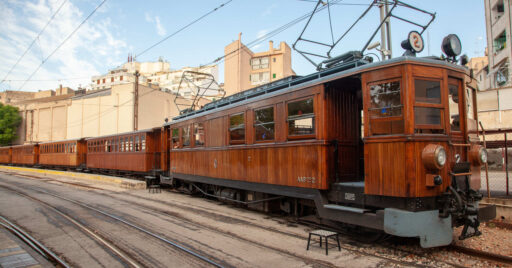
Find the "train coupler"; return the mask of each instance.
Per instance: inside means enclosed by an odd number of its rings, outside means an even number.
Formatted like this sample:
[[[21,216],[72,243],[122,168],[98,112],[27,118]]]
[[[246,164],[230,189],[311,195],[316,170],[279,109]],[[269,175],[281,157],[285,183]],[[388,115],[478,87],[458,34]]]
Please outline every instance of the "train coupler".
[[[480,224],[479,220],[476,218],[470,219],[472,218],[466,218],[464,224],[463,230],[461,231],[461,235],[459,236],[459,240],[463,240],[468,238],[476,236],[480,236],[482,234],[478,229],[478,228]],[[470,227],[475,231],[471,232],[468,233]]]

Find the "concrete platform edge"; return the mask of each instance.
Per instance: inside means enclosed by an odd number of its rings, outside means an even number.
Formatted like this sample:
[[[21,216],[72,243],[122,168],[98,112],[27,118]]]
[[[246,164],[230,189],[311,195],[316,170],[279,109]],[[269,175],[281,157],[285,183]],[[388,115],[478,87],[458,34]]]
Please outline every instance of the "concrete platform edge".
[[[146,189],[146,184],[144,181],[140,181],[131,179],[102,175],[86,173],[75,172],[54,170],[31,168],[27,167],[11,166],[0,165],[0,169],[5,170],[9,170],[26,172],[47,175],[54,175],[73,178],[80,179],[88,180],[92,180],[106,183],[116,185],[123,188],[132,189]]]

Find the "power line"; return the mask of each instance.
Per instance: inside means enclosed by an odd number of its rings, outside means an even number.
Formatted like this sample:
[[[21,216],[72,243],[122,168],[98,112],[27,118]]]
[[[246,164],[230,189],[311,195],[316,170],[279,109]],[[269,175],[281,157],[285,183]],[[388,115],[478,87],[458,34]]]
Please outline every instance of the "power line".
[[[107,0],[103,0],[83,21],[71,32],[71,33],[46,57],[36,69],[24,82],[19,88],[19,90],[24,87],[27,82],[31,79],[48,59],[59,49],[78,31],[81,27]]]
[[[290,28],[300,22],[310,17],[313,13],[317,13],[328,7],[324,5],[320,7],[315,11],[312,11],[304,14],[281,26],[262,36],[246,44],[245,47],[250,47],[254,45],[258,44]],[[243,46],[239,49],[235,49],[227,54],[217,58],[214,60],[202,66],[221,63],[226,60],[230,56],[234,56],[233,54],[237,53]],[[342,0],[331,1],[331,4],[336,4]]]
[[[47,27],[67,1],[68,0],[64,0],[59,7],[53,14],[46,24],[36,37],[34,39],[29,46],[25,51],[18,59],[17,61],[11,68],[2,80],[2,84],[3,83],[13,70],[19,63],[21,60],[27,53],[34,44],[35,44],[36,40],[38,40],[40,36],[45,30]]]
[[[156,46],[160,44],[175,35],[189,27],[194,24],[223,7],[233,1],[234,0],[229,0],[212,10],[198,18],[171,34],[167,36],[161,40],[137,54],[136,53],[136,57],[140,56]]]

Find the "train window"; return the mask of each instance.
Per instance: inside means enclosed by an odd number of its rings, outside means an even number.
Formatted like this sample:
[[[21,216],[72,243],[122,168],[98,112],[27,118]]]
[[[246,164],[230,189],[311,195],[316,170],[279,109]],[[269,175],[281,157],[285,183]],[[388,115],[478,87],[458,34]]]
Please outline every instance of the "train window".
[[[415,102],[441,104],[441,90],[440,81],[433,81],[429,80],[415,79]]]
[[[403,107],[401,97],[400,81],[388,81],[386,82],[381,82],[370,85],[370,102],[368,112],[370,124],[369,128],[370,132],[370,135],[379,135],[400,134],[404,132],[404,124],[402,112]]]
[[[255,110],[255,116],[254,125],[255,129],[256,141],[264,141],[273,140],[274,138],[275,127],[274,122],[274,107],[262,108],[264,109]]]
[[[119,152],[124,152],[124,137],[122,137],[120,138],[119,147]]]
[[[190,146],[190,125],[188,125],[182,128],[182,134],[183,146]]]
[[[194,123],[194,138],[195,136],[194,142],[195,146],[204,146],[205,142],[204,127],[203,123]]]
[[[474,108],[473,91],[470,87],[466,88],[466,93],[467,111],[468,119],[475,119],[474,112]]]
[[[425,134],[437,134],[444,133],[443,124],[443,107],[441,103],[441,82],[438,80],[415,79],[415,105],[414,109],[415,127],[415,132]]]
[[[297,136],[302,135],[313,135],[315,132],[315,120],[313,98],[292,102],[287,103],[287,113],[288,131],[288,135],[293,135]]]
[[[129,151],[132,152],[133,150],[133,136],[130,136],[129,139]]]
[[[241,113],[230,116],[229,128],[230,138],[230,144],[241,144],[245,143],[245,122],[244,113]]]
[[[134,145],[135,151],[139,151],[140,147],[139,149],[139,136],[137,136],[139,135],[135,136],[135,141]]]
[[[460,125],[460,119],[459,104],[460,106],[459,97],[459,85],[458,81],[454,80],[456,81],[450,81],[449,86],[448,84],[449,94],[449,107],[450,121],[450,125],[451,131],[459,131],[461,130]]]
[[[179,129],[175,128],[174,128],[171,130],[172,148],[175,149],[180,147],[179,140]]]
[[[144,151],[145,151],[146,147],[146,136],[144,133],[141,137],[141,150]]]

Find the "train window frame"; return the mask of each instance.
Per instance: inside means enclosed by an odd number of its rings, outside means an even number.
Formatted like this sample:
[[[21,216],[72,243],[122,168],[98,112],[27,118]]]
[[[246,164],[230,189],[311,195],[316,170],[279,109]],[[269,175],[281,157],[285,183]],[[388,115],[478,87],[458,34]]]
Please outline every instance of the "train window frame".
[[[130,136],[129,139],[129,152],[133,152],[134,150],[134,141],[133,136]]]
[[[447,104],[448,110],[448,121],[450,133],[458,134],[462,134],[462,132],[464,128],[465,120],[466,116],[464,114],[464,103],[463,98],[461,98],[462,94],[464,94],[462,84],[463,86],[463,81],[459,78],[452,77],[448,77],[448,92],[447,90],[448,96],[448,106]],[[459,129],[457,130],[452,128],[451,114],[450,101],[451,97],[450,90],[450,86],[455,86],[457,87],[458,99],[457,108],[458,106],[459,124]]]
[[[405,111],[404,101],[405,103],[404,89],[403,91],[404,83],[402,77],[396,77],[392,78],[368,82],[365,89],[368,97],[366,101],[366,109],[364,109],[363,114],[367,117],[368,123],[368,132],[369,136],[392,136],[401,135],[405,134],[405,119],[404,115]],[[376,117],[372,118],[372,113],[370,112],[374,110],[383,109],[378,107],[372,107],[372,102],[371,87],[374,86],[394,82],[398,82],[399,88],[400,104],[390,108],[400,108],[400,115],[394,115],[383,117]],[[391,128],[391,133],[375,133],[374,128],[375,124],[381,124],[384,123],[389,123]],[[395,133],[393,130],[393,122],[397,122],[401,125]]]
[[[205,145],[205,131],[204,122],[195,122],[194,124],[193,122],[194,136],[194,147],[204,147]],[[198,135],[202,135],[203,140],[202,144],[201,142],[198,142]],[[202,131],[204,131],[200,134],[197,132],[199,128],[197,127],[200,125],[202,126]]]
[[[145,133],[141,135],[141,151],[145,152],[146,150],[146,135]]]
[[[171,149],[177,149],[181,148],[181,138],[180,140],[181,132],[181,128],[179,127],[172,127],[174,128],[170,128],[171,147]],[[177,131],[177,136],[174,136],[174,133],[173,133],[176,129]],[[176,137],[177,139],[176,143],[174,139]]]
[[[246,129],[246,116],[245,112],[239,112],[241,113],[230,114],[228,117],[228,133],[229,143],[230,145],[234,145],[245,144],[246,142],[246,138],[247,134]],[[243,139],[232,139],[232,137],[231,132],[235,130],[240,130],[238,129],[243,129]],[[231,118],[236,116],[240,116],[241,114],[244,123],[232,126],[231,123]]]
[[[316,138],[317,128],[316,112],[315,97],[314,95],[304,97],[287,101],[285,103],[286,127],[286,131],[287,139],[289,140],[308,139],[312,139]],[[293,121],[303,119],[308,119],[312,117],[312,127],[313,133],[309,134],[290,134],[290,128],[289,130],[290,122]],[[290,118],[289,111],[289,105],[295,103],[307,100],[309,100],[311,99],[313,107],[313,112],[309,114],[303,115],[295,115]]]
[[[414,134],[446,134],[445,119],[445,95],[447,92],[444,83],[444,79],[440,78],[427,77],[419,76],[413,76],[412,81],[415,89],[410,91],[414,93],[413,100],[414,100],[412,109],[413,109]],[[416,80],[430,81],[439,83],[440,97],[440,103],[432,103],[421,101],[416,100]],[[417,124],[417,113],[416,108],[425,109],[435,109],[439,111],[439,124]]]
[[[135,135],[134,138],[134,150],[135,152],[139,152],[140,150],[140,137],[139,135]]]
[[[180,134],[181,138],[181,142],[182,148],[189,147],[193,146],[192,145],[191,138],[190,124],[188,124],[179,128],[181,128]],[[187,128],[188,138],[188,144],[185,144],[185,128]]]
[[[263,143],[274,142],[276,138],[276,110],[276,104],[260,107],[253,109],[253,123],[254,133],[253,131],[255,143]],[[264,125],[268,125],[270,124],[274,125],[273,126],[273,137],[274,138],[270,139],[259,140],[257,134],[257,126]],[[264,110],[267,109],[272,109],[273,111],[272,115],[273,117],[271,122],[260,123],[256,123],[256,113],[259,111]]]

